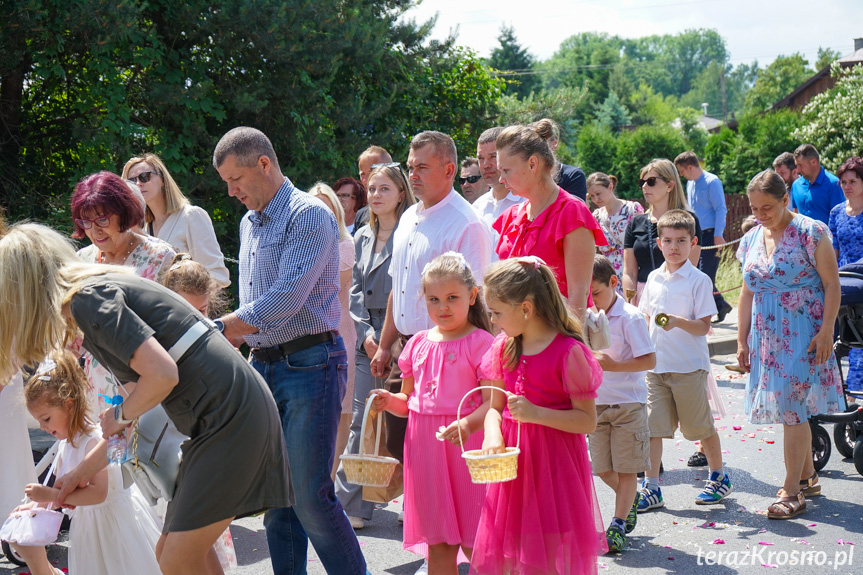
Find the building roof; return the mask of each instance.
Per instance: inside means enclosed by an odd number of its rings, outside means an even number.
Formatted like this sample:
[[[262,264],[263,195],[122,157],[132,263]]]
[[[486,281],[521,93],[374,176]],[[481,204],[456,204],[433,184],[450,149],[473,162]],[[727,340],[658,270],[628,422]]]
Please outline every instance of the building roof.
[[[830,76],[831,64],[823,68],[807,80],[786,96],[773,104],[772,109],[775,110],[789,106],[794,102],[796,97],[821,79]],[[863,48],[861,48],[837,60],[843,67],[850,67],[859,63],[863,63]]]

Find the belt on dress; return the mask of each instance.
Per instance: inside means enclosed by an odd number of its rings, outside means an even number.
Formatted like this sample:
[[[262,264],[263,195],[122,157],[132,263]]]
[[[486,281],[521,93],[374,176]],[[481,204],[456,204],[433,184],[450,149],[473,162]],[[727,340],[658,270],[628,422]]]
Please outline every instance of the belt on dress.
[[[182,335],[168,351],[168,353],[175,362],[179,362],[188,349],[209,330],[209,326],[205,323],[201,321],[197,321]]]
[[[260,348],[252,348],[251,353],[255,360],[264,363],[278,361],[287,356],[321,343],[335,340],[339,335],[339,330],[333,330],[316,334],[306,335],[272,347]]]

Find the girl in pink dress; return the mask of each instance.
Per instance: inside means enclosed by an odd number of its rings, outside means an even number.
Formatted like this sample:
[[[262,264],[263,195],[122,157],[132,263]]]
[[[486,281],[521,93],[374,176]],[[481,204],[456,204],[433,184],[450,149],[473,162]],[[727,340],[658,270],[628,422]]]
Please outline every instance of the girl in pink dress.
[[[492,393],[491,406],[486,416],[483,453],[501,453],[505,446],[516,446],[519,421],[521,425],[517,478],[512,481],[490,485],[483,508],[471,568],[473,574],[578,575],[597,572],[596,556],[607,551],[602,521],[597,502],[585,439],[596,427],[595,395],[603,374],[584,340],[579,322],[570,314],[550,268],[535,256],[510,259],[493,265],[484,281],[492,320],[503,329],[482,361],[480,377],[509,392],[508,398],[502,393]]]
[[[472,483],[459,446],[459,433],[463,439],[467,450],[481,448],[481,432],[490,397],[475,391],[463,404],[460,421],[455,418],[459,402],[467,392],[478,386],[480,361],[492,344],[488,315],[468,263],[460,253],[448,252],[432,260],[423,271],[423,294],[434,328],[417,333],[407,343],[398,361],[403,374],[401,393],[372,390],[379,395],[373,406],[376,411],[385,410],[408,419],[404,456],[404,507],[403,544],[405,549],[428,556],[429,574],[456,573],[460,549],[466,559],[470,559],[485,494],[484,486]]]

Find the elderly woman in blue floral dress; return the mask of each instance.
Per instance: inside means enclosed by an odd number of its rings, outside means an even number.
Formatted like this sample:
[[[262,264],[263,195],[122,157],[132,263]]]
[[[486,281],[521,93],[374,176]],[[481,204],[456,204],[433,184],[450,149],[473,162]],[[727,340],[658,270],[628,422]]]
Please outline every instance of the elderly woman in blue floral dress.
[[[766,170],[753,178],[747,189],[752,212],[760,224],[748,232],[742,240],[737,255],[742,263],[744,283],[738,306],[738,363],[750,373],[746,391],[745,409],[751,423],[783,425],[786,477],[776,499],[767,509],[770,519],[789,519],[806,511],[806,497],[821,494],[811,455],[812,434],[807,419],[814,414],[839,412],[845,407],[836,360],[832,348],[832,332],[840,302],[838,269],[829,231],[824,223],[790,212],[784,180],[771,170]]]

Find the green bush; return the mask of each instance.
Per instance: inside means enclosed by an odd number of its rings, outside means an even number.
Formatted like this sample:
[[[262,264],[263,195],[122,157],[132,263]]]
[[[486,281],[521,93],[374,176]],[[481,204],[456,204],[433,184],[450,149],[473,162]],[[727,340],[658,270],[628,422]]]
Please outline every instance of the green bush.
[[[609,130],[594,123],[590,123],[581,130],[576,144],[577,154],[577,165],[588,175],[593,172],[599,172],[612,173],[617,151],[617,139]]]
[[[615,173],[620,181],[618,189],[620,197],[635,198],[641,197],[637,185],[637,180],[642,167],[655,158],[667,158],[673,161],[676,156],[687,148],[686,142],[678,130],[668,126],[642,126],[631,132],[623,132],[619,137],[614,167]]]

